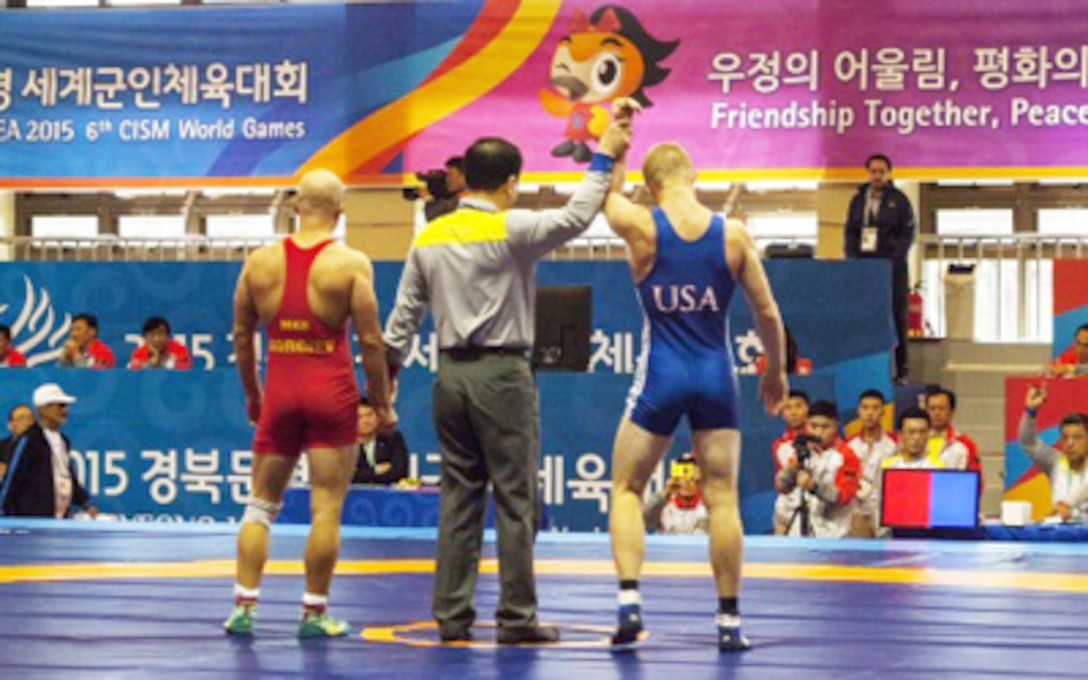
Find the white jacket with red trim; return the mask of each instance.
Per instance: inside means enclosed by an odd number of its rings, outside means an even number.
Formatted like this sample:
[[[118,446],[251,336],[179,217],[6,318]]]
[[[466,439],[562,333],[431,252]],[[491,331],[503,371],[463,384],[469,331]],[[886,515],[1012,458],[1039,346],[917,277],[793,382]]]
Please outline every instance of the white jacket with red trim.
[[[796,431],[786,428],[782,435],[774,441],[771,447],[772,458],[775,466],[775,474],[777,475],[783,468],[787,466],[794,456],[793,446],[793,442],[796,437]]]
[[[982,489],[982,475],[981,462],[977,445],[968,435],[956,431],[950,423],[945,437],[931,435],[928,444],[931,452],[935,451],[942,461],[945,469],[979,471],[979,481],[980,493]]]
[[[809,458],[808,469],[816,483],[814,489],[804,494],[796,484],[797,470],[791,466],[784,467],[776,476],[776,488],[780,491],[775,506],[776,521],[788,526],[788,536],[801,536],[801,523],[799,519],[789,523],[804,499],[807,504],[813,536],[821,538],[842,538],[850,533],[853,510],[853,501],[857,493],[860,474],[860,463],[856,454],[841,439],[837,439],[831,447]]]
[[[879,483],[881,464],[883,460],[895,455],[898,449],[898,440],[894,434],[886,432],[882,429],[879,438],[871,442],[866,441],[861,432],[847,440],[846,444],[852,449],[859,459],[860,467],[859,486],[855,501],[855,508],[866,515],[872,515],[878,511],[876,487]]]

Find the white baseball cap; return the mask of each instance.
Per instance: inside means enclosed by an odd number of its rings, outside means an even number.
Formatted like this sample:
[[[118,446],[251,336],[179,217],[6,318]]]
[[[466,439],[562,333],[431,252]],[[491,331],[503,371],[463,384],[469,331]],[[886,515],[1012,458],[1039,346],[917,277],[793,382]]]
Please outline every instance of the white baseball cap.
[[[41,385],[34,390],[32,400],[35,407],[40,407],[51,404],[71,404],[76,402],[76,398],[65,393],[61,387],[55,383],[47,383]]]

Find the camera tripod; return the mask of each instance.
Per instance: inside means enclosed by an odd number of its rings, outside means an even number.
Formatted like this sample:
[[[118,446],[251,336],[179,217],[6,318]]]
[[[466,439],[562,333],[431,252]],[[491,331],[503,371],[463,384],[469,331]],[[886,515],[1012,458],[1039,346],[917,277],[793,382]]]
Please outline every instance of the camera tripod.
[[[795,522],[800,521],[799,537],[811,537],[814,535],[812,530],[809,505],[809,492],[801,488],[801,493],[800,504],[793,512],[786,526],[786,536],[791,535]]]

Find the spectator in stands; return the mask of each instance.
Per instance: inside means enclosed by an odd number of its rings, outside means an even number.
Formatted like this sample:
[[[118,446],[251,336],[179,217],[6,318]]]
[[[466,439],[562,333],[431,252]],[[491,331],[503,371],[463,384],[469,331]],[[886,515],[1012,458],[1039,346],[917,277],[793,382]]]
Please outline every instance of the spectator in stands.
[[[937,387],[927,392],[925,398],[925,405],[930,421],[930,434],[928,444],[929,452],[939,457],[947,469],[969,470],[980,472],[980,490],[981,488],[981,464],[977,446],[968,435],[958,432],[953,428],[952,421],[957,404],[955,392],[941,387]]]
[[[35,423],[33,410],[27,404],[18,404],[9,411],[7,426],[12,435],[0,441],[0,479],[2,479],[9,464],[15,441],[31,426]]]
[[[914,238],[915,220],[911,205],[906,195],[893,185],[891,178],[893,166],[888,156],[878,153],[868,157],[865,166],[870,180],[859,187],[850,203],[845,226],[845,253],[848,258],[881,258],[890,260],[892,267],[892,307],[898,339],[895,356],[895,380],[900,383],[905,382],[907,375],[907,348],[908,254]]]
[[[69,339],[64,342],[58,365],[65,367],[100,369],[111,368],[115,366],[115,359],[112,350],[102,341],[98,337],[98,322],[96,317],[87,313],[81,313],[74,318],[71,326]]]
[[[809,412],[810,399],[805,391],[798,389],[791,389],[782,411],[782,418],[786,427],[778,439],[772,444],[772,456],[775,460],[776,472],[788,459],[793,447],[788,444],[800,433],[806,431]],[[783,458],[778,455],[780,451],[785,454]],[[783,444],[787,445],[784,449]]]
[[[915,405],[904,410],[899,419],[899,444],[897,452],[881,462],[881,469],[921,468],[926,469],[942,469],[947,467],[939,455],[930,450],[929,443],[932,424],[930,414]]]
[[[931,421],[929,414],[915,405],[904,410],[899,419],[899,451],[881,462],[881,471],[885,469],[942,469],[946,467],[939,455],[930,451],[929,444]],[[876,535],[883,537],[890,535],[890,530],[880,529],[880,519],[882,486],[882,472],[877,475],[877,483],[874,490],[873,506],[875,510],[872,529]]]
[[[809,413],[809,398],[806,392],[799,389],[791,389],[782,411],[782,417],[786,426],[782,435],[773,442],[771,449],[772,458],[774,462],[776,475],[786,467],[794,456],[793,442],[797,434],[801,433],[806,430]],[[776,512],[774,519],[774,530],[776,535],[781,535],[785,533],[786,529],[785,523],[789,520],[788,516],[780,518]]]
[[[13,367],[26,367],[26,358],[16,349],[12,343],[12,335],[10,327],[0,324],[0,368]]]
[[[775,510],[776,517],[786,517],[786,533],[791,536],[809,535],[822,538],[842,538],[849,534],[853,519],[853,501],[857,492],[860,473],[860,464],[856,455],[840,438],[837,407],[833,402],[821,400],[812,404],[809,410],[808,436],[795,438],[795,455],[776,477],[776,488],[779,493]]]
[[[1025,402],[1025,410],[1019,423],[1019,442],[1036,467],[1049,478],[1052,497],[1052,514],[1066,520],[1073,518],[1081,519],[1088,516],[1088,499],[1075,500],[1076,489],[1088,483],[1088,415],[1077,413],[1066,415],[1060,422],[1060,451],[1038,439],[1035,422],[1037,413],[1047,399],[1046,390],[1032,386],[1028,390]]]
[[[70,442],[58,429],[67,422],[69,406],[77,400],[66,393],[55,383],[46,383],[34,390],[32,402],[38,411],[38,423],[31,425],[15,442],[8,470],[0,487],[0,505],[5,515],[65,518],[74,507],[82,508],[94,518],[98,513],[80,482],[70,452]]]
[[[875,518],[879,510],[877,504],[877,488],[882,461],[894,455],[898,447],[898,441],[893,433],[885,431],[882,421],[885,404],[884,396],[879,390],[871,389],[862,393],[859,398],[858,409],[861,430],[846,442],[858,457],[861,471],[855,504],[854,521],[851,535],[858,537],[872,537]]]
[[[356,484],[394,484],[408,476],[408,453],[404,437],[398,430],[388,435],[379,433],[379,419],[375,410],[365,395],[359,400],[357,432],[358,438],[358,459],[352,482]]]
[[[700,475],[694,457],[689,451],[680,456],[679,460],[673,463],[665,487],[648,501],[644,507],[643,516],[647,531],[668,534],[707,534],[708,526],[708,513],[700,492]]]
[[[159,368],[173,370],[188,370],[192,368],[192,359],[187,349],[179,342],[173,339],[169,322],[161,316],[152,316],[145,321],[142,332],[144,343],[133,351],[127,366],[131,370],[142,369]]]
[[[1044,369],[1048,375],[1070,377],[1084,375],[1088,375],[1088,324],[1079,326],[1074,335],[1073,344],[1064,351],[1050,364]]]

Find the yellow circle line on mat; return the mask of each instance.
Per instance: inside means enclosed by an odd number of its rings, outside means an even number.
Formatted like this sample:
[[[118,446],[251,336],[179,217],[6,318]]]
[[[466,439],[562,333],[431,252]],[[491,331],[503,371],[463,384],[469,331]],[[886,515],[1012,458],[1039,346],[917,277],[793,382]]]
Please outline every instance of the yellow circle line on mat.
[[[362,639],[372,642],[400,644],[415,647],[461,647],[479,649],[494,649],[500,647],[496,641],[487,639],[442,643],[435,633],[438,625],[433,621],[418,621],[400,625],[363,628],[359,635]],[[558,627],[561,631],[592,635],[596,637],[583,640],[564,640],[544,645],[529,645],[534,647],[559,648],[592,648],[607,647],[611,645],[611,635],[614,629],[609,627],[561,623],[547,623]],[[494,622],[477,622],[474,627],[479,628],[495,628]],[[419,632],[426,632],[428,637],[412,637]]]
[[[1088,575],[1057,572],[1006,572],[917,567],[892,567],[797,563],[745,563],[744,576],[750,579],[781,579],[826,582],[895,583],[935,586],[1023,590],[1053,592],[1088,593]],[[197,560],[185,562],[62,563],[0,566],[0,583],[166,578],[225,578],[235,576],[234,560]],[[344,560],[337,565],[337,575],[352,576],[434,573],[434,562],[430,559],[392,559],[388,560]],[[543,559],[535,563],[537,575],[615,577],[612,561]],[[647,562],[643,569],[643,577],[707,578],[711,576],[710,565],[700,562]],[[265,574],[276,576],[295,576],[304,574],[301,561],[274,560],[267,563]],[[480,561],[480,573],[496,575],[498,568],[494,558]]]

